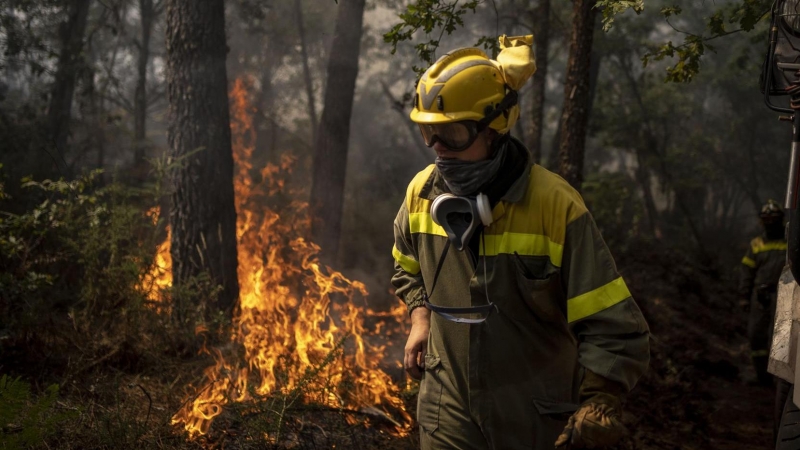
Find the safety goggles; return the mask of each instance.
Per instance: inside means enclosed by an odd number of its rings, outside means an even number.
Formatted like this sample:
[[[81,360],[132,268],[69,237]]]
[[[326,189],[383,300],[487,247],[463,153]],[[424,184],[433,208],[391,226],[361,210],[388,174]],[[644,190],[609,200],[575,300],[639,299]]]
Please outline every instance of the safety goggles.
[[[423,138],[427,147],[432,147],[437,141],[452,151],[458,152],[465,150],[473,144],[479,133],[486,127],[477,121],[460,121],[440,124],[418,124]]]

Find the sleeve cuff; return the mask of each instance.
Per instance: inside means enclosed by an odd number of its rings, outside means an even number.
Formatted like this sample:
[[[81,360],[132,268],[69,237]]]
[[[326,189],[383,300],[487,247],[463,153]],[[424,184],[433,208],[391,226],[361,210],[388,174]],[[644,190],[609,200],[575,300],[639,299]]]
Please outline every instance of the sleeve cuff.
[[[410,313],[416,308],[424,305],[424,288],[420,286],[407,294],[404,299],[405,302],[408,308],[408,312]]]

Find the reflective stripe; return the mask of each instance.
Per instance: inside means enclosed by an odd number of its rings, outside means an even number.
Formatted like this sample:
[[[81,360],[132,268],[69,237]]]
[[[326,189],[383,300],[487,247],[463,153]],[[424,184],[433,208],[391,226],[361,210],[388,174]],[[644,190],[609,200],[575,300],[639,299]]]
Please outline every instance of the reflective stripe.
[[[512,254],[516,251],[519,255],[530,256],[548,256],[552,264],[558,268],[562,264],[563,246],[550,240],[546,235],[507,232],[500,235],[486,234],[485,239],[486,247],[485,256],[496,256],[500,254]],[[417,233],[431,234],[447,237],[446,233],[442,227],[434,223],[429,213],[422,212],[409,214],[409,227],[412,234]]]
[[[763,252],[778,250],[786,251],[788,245],[784,242],[772,242],[768,243],[759,245],[753,247],[753,253],[755,254]]]
[[[435,168],[435,164],[431,164],[416,175],[407,188],[405,202],[409,213],[412,213],[416,211],[428,211],[430,207],[429,204],[425,206],[420,205],[420,202],[429,202],[428,200],[419,198],[419,193]]]
[[[447,235],[443,228],[433,222],[432,217],[429,212],[421,212],[417,213],[409,213],[409,227],[412,234],[417,233],[432,234],[446,237]]]
[[[751,353],[751,357],[764,357],[769,356],[769,350],[765,349],[761,350],[752,350]]]
[[[742,259],[741,263],[746,266],[751,268],[755,268],[756,266],[756,262],[752,259],[746,256]]]
[[[557,267],[561,266],[563,251],[563,246],[557,243],[553,242],[546,236],[534,234],[505,232],[501,235],[485,235],[485,242],[486,246],[485,253],[486,256],[496,256],[500,254],[512,254],[516,251],[519,255],[532,256],[548,256],[552,265]]]
[[[417,261],[410,257],[405,255],[398,250],[395,245],[392,250],[392,255],[403,270],[412,275],[417,275],[420,271],[420,265]]]
[[[568,300],[567,305],[567,310],[568,322],[572,323],[592,315],[616,304],[630,297],[631,294],[623,279],[620,277],[613,281],[596,289]]]

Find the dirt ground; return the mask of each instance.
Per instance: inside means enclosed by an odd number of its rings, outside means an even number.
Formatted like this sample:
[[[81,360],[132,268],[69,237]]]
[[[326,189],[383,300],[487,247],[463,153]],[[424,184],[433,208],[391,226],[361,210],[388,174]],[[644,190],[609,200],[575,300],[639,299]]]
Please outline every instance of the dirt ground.
[[[629,398],[624,418],[632,434],[624,449],[714,449],[735,450],[772,448],[774,388],[749,384],[756,377],[750,362],[746,333],[747,313],[737,306],[736,280],[725,280],[696,261],[669,249],[657,247],[645,247],[619,261],[619,267],[651,327],[651,367]]]

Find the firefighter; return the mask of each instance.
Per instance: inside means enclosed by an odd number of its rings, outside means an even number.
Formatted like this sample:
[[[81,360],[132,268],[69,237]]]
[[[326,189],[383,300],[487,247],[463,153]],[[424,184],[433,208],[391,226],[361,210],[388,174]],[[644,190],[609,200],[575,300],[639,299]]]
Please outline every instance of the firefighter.
[[[421,379],[417,411],[422,449],[512,449],[595,448],[616,444],[626,431],[621,421],[621,404],[649,363],[649,327],[615,267],[615,263],[579,193],[558,176],[533,163],[526,147],[509,134],[520,113],[515,94],[535,70],[531,36],[500,38],[501,50],[495,62],[478,48],[458,49],[442,57],[424,73],[416,88],[411,120],[418,124],[426,145],[435,149],[436,161],[411,180],[394,224],[395,273],[391,281],[410,311],[412,326],[405,349],[404,367],[413,378]]]
[[[741,261],[740,294],[742,303],[749,308],[748,333],[750,344],[752,362],[756,373],[756,380],[759,384],[768,385],[772,384],[772,377],[767,370],[777,295],[777,285],[786,260],[786,249],[784,215],[782,208],[773,200],[769,200],[761,209],[759,216],[763,231],[762,235],[752,240],[746,254]]]

